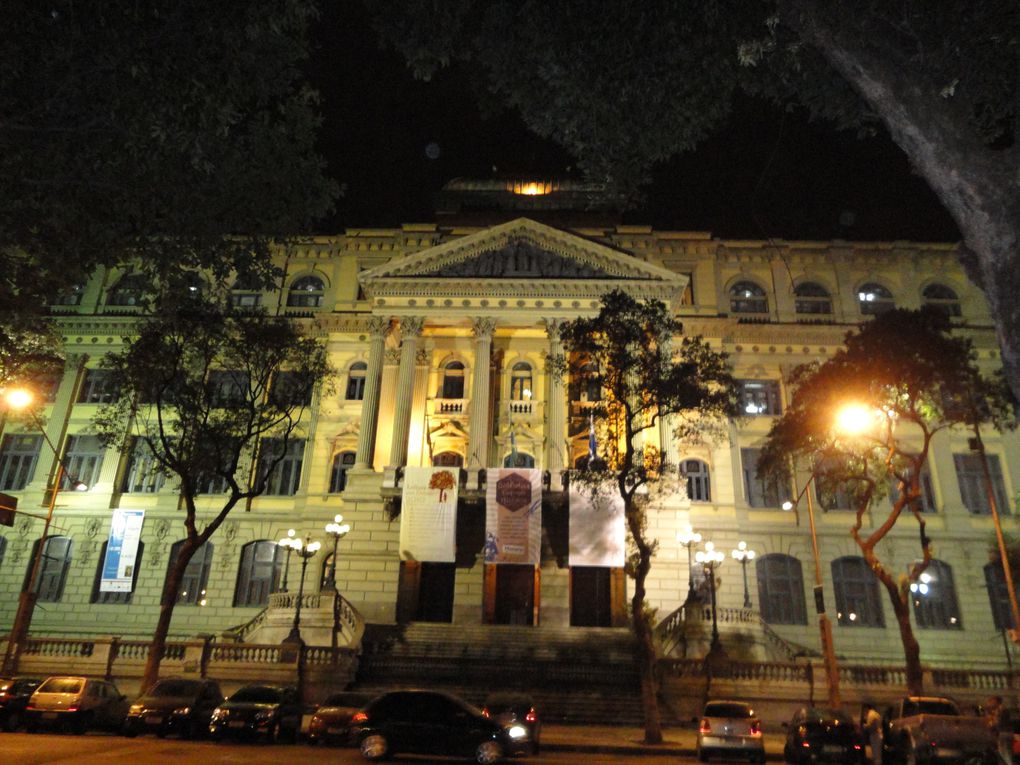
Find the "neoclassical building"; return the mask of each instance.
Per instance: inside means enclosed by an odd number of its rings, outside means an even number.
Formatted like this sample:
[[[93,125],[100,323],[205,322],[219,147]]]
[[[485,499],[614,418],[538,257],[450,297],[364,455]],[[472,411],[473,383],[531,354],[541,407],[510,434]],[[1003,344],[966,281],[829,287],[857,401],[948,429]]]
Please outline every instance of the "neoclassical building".
[[[293,586],[299,570],[277,543],[289,530],[327,543],[309,567],[308,588],[325,578],[331,548],[322,527],[339,512],[353,528],[338,546],[337,586],[368,622],[422,621],[520,625],[527,641],[527,625],[623,626],[630,584],[621,566],[580,564],[571,540],[579,522],[567,498],[569,471],[589,456],[588,404],[601,394],[547,373],[545,358],[562,352],[557,329],[563,321],[597,312],[600,295],[614,289],[664,301],[682,319],[685,334],[701,335],[731,358],[746,414],[718,443],[686,449],[663,429],[656,444],[676,466],[675,487],[651,511],[650,528],[659,544],[649,582],[650,600],[665,620],[705,578],[677,536],[691,527],[728,556],[717,572],[719,607],[739,609],[790,644],[817,649],[810,536],[802,502],[797,512],[782,510],[783,502],[801,495],[809,475],[801,472],[791,486],[761,484],[754,475],[758,448],[790,395],[783,378],[796,364],[829,358],[850,328],[891,307],[938,306],[976,344],[981,364],[991,371],[1000,364],[987,303],[962,272],[952,243],[727,240],[698,231],[666,231],[615,222],[590,203],[598,189],[578,184],[454,184],[436,222],[312,237],[281,247],[282,289],[266,293],[237,282],[230,297],[236,305],[263,305],[324,339],[339,376],[334,394],[313,399],[302,433],[264,495],[235,511],[190,566],[171,630],[176,637],[221,632],[256,618],[286,575]],[[52,534],[44,552],[33,630],[37,634],[147,636],[155,623],[162,582],[184,532],[174,482],[154,476],[142,449],[104,450],[88,428],[98,406],[116,396],[98,362],[128,335],[146,285],[129,268],[98,272],[89,283],[54,299],[53,312],[64,341],[67,365],[49,390],[41,427],[88,492],[60,491]],[[989,555],[993,530],[978,457],[961,431],[937,436],[924,477],[923,508],[936,549],[926,593],[917,593],[913,615],[926,663],[1002,668],[1007,660],[1001,632],[1010,619],[1001,570]],[[854,517],[836,496],[815,498],[824,585],[838,655],[861,661],[903,663],[893,612],[847,533]],[[533,561],[490,563],[485,549],[488,483],[497,467],[537,470],[541,487],[540,542]],[[455,476],[450,554],[430,559],[409,552],[405,483],[415,467],[447,467]],[[18,496],[21,510],[43,516],[55,459],[37,428],[8,421],[0,442],[0,491]],[[13,527],[0,527],[0,629],[8,628],[43,524],[38,518],[19,514]],[[113,512],[118,509],[145,511],[130,591],[110,592],[100,587]],[[1020,440],[1014,435],[986,434],[993,482],[1007,532],[1018,533],[1015,498],[1020,484]],[[916,525],[907,517],[880,547],[882,557],[904,571],[918,551]],[[757,554],[744,565],[728,555],[742,542]],[[752,643],[765,633],[751,628],[745,637]],[[203,511],[216,507],[216,495],[208,495]]]

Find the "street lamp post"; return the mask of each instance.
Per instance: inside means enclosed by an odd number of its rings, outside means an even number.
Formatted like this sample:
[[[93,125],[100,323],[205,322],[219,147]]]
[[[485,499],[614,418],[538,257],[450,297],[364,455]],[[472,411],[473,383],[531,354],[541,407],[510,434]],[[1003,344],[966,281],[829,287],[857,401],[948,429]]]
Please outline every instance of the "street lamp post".
[[[71,476],[65,468],[59,452],[38,420],[33,417],[33,422],[43,435],[45,441],[54,454],[57,465],[47,507],[42,534],[34,550],[30,572],[24,588],[20,594],[17,609],[0,670],[5,675],[15,674],[23,648],[28,636],[38,595],[36,589],[59,492],[66,477],[74,491],[88,491],[88,486]],[[7,409],[23,409],[31,405],[34,395],[25,389],[16,388],[4,392],[4,398]]]
[[[692,527],[688,526],[685,530],[677,533],[676,538],[678,543],[687,550],[688,564],[688,591],[685,605],[697,602],[699,599],[694,587],[693,568],[693,547],[700,543],[702,539],[702,535],[694,531]]]
[[[731,556],[741,564],[743,577],[743,582],[744,600],[743,605],[745,609],[750,608],[751,604],[749,593],[747,571],[747,566],[748,562],[754,559],[756,555],[755,550],[749,549],[745,541],[740,541],[737,548],[731,551]]]
[[[712,635],[709,653],[709,657],[720,657],[723,653],[719,638],[717,623],[717,618],[715,572],[716,568],[725,560],[725,555],[720,551],[716,551],[713,543],[709,541],[704,544],[705,549],[696,553],[695,560],[708,570],[709,576],[712,618]]]
[[[289,643],[301,644],[302,640],[300,636],[300,620],[303,595],[303,589],[308,562],[321,547],[321,543],[306,539],[304,543],[296,539],[292,549],[301,559],[301,576],[299,584],[299,590],[295,608],[295,615],[291,631],[285,641]]]
[[[285,569],[281,588],[280,592],[288,592],[288,585],[289,565],[292,552],[301,545],[300,539],[295,539],[295,529],[292,528],[287,530],[287,536],[279,540],[277,544],[286,549]]]
[[[333,543],[332,555],[325,584],[329,588],[336,589],[336,572],[338,545],[340,539],[344,538],[350,530],[350,525],[342,522],[344,517],[338,513],[332,522],[325,524],[325,532],[333,539]]]

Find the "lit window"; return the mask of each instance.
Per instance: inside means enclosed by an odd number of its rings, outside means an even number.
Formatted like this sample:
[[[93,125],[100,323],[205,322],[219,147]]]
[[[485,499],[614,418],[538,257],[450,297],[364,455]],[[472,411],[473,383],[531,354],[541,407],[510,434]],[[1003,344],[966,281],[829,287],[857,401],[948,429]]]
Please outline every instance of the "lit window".
[[[780,387],[778,381],[760,380],[739,380],[741,408],[742,413],[749,416],[777,416],[782,414],[782,403],[780,393]]]
[[[837,612],[837,621],[844,626],[869,627],[884,627],[884,617],[880,602],[878,580],[863,558],[848,556],[832,561],[831,567]]]
[[[532,370],[530,365],[525,362],[518,362],[514,364],[511,373],[511,378],[510,399],[516,401],[524,401],[532,399]]]
[[[748,314],[746,313],[763,314],[768,314],[768,301],[766,293],[759,285],[749,281],[739,281],[729,289],[730,308],[733,313]]]
[[[324,283],[319,277],[309,275],[294,280],[290,287],[287,303],[288,307],[320,308],[323,301],[325,289]]]
[[[910,596],[913,606],[915,619],[919,627],[927,629],[961,629],[962,625],[953,578],[952,568],[940,560],[931,560],[916,582],[910,584]]]
[[[858,288],[858,302],[861,315],[877,315],[885,312],[895,307],[893,295],[886,287],[876,283],[867,283]]]

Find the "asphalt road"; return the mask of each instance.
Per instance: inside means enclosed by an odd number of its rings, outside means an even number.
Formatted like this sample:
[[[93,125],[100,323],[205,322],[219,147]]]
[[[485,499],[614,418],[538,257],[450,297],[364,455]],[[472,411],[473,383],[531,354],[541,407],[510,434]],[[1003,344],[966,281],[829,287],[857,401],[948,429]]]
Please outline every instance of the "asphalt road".
[[[268,745],[256,743],[162,740],[147,736],[133,739],[96,733],[79,736],[63,734],[0,733],[0,763],[7,765],[144,765],[252,765],[259,763],[284,765],[366,765],[356,749],[332,747],[313,747],[302,743],[295,745]],[[597,754],[570,752],[549,752],[537,757],[524,758],[518,761],[522,765],[568,764],[603,765],[638,762],[642,765],[661,765],[695,761],[674,756]],[[397,761],[423,764],[469,762],[464,760],[400,756]]]

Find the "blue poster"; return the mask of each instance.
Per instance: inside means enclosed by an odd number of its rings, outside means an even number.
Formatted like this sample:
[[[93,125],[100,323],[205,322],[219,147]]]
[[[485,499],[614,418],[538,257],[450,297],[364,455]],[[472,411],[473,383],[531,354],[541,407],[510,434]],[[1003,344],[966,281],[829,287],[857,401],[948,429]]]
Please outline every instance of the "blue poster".
[[[135,569],[142,526],[144,518],[144,510],[135,510],[117,509],[113,513],[105,558],[103,564],[99,591],[108,592],[131,592]]]

